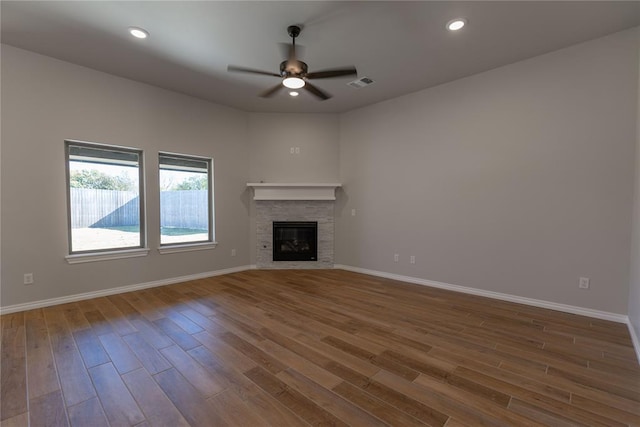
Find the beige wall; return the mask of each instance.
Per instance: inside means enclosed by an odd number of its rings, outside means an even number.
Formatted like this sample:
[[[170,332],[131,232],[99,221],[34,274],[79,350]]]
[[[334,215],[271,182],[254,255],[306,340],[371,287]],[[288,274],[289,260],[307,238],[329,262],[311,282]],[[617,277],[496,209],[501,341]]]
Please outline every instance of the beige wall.
[[[248,137],[250,172],[250,182],[292,183],[318,183],[339,182],[339,122],[337,114],[289,114],[267,113],[249,113],[248,118]],[[255,204],[251,199],[250,206],[250,219],[249,226],[251,263],[256,265],[256,237]],[[290,154],[291,147],[299,147],[300,154]],[[247,190],[252,199],[253,191]]]
[[[206,272],[248,264],[248,198],[244,189],[248,179],[247,114],[238,111],[3,45],[2,50],[2,191],[2,302],[3,306]],[[142,148],[145,154],[149,255],[148,257],[70,265],[63,259],[68,250],[64,150],[65,138]],[[159,230],[157,155],[160,150],[213,157],[215,178],[216,234],[219,245],[215,250],[162,255],[157,252]],[[23,286],[23,273],[34,272],[35,284]],[[237,249],[238,255],[232,258],[230,254],[231,247]]]
[[[636,122],[638,51],[636,30],[617,34],[341,115],[340,142],[341,179],[345,186],[337,215],[336,263],[616,313],[627,313]],[[578,276],[591,277],[591,290],[578,289]],[[416,265],[408,264],[410,255],[416,256]],[[400,262],[393,262],[393,253],[400,253]],[[349,215],[356,208],[357,216]]]
[[[634,205],[633,218],[632,250],[631,257],[631,276],[628,300],[628,313],[630,322],[636,335],[636,345],[640,345],[640,80],[638,84],[637,125],[636,140],[635,169]],[[640,361],[640,352],[638,356]]]
[[[339,178],[338,153],[338,114],[295,114],[251,113],[248,118],[248,130],[250,153],[250,177],[252,182],[275,182],[280,183],[303,182],[334,182]],[[300,154],[290,154],[290,147],[299,147]]]

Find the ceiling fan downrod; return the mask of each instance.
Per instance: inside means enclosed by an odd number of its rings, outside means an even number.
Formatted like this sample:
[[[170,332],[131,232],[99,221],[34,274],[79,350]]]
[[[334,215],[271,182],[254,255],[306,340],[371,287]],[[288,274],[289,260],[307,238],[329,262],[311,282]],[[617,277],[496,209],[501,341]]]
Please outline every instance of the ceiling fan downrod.
[[[292,49],[291,56],[295,58],[295,41],[296,39],[299,35],[301,31],[301,27],[294,25],[287,27],[287,31],[290,37],[292,37]]]

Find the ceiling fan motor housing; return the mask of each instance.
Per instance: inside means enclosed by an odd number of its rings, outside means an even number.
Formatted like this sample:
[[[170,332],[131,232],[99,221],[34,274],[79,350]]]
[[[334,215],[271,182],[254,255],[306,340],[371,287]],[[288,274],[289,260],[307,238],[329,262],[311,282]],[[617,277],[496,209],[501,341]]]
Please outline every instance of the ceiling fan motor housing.
[[[289,60],[283,61],[280,65],[280,73],[282,77],[305,77],[308,71],[308,67],[306,63],[301,61],[295,60]]]

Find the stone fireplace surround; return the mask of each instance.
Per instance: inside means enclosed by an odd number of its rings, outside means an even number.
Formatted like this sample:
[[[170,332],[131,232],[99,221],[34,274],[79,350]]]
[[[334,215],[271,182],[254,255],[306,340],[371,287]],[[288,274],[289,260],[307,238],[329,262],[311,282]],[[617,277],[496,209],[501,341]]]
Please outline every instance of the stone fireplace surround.
[[[246,186],[253,187],[256,210],[257,252],[256,268],[273,269],[319,269],[334,268],[334,216],[335,190],[342,184],[292,184],[250,183]],[[273,221],[316,221],[318,225],[318,261],[273,261],[273,246],[272,225]]]

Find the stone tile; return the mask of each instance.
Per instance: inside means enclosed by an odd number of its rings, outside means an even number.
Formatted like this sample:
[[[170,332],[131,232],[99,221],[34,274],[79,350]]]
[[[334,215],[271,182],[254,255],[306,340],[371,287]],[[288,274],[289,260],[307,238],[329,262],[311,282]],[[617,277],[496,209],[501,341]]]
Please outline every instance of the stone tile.
[[[316,269],[333,268],[334,262],[334,201],[256,201],[257,259],[257,268],[287,269]],[[273,245],[272,232],[272,225],[273,221],[318,221],[318,260],[314,262],[300,261],[282,261],[274,262],[272,250]]]

